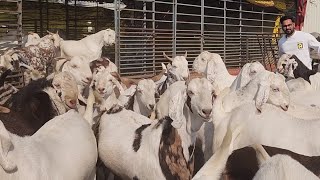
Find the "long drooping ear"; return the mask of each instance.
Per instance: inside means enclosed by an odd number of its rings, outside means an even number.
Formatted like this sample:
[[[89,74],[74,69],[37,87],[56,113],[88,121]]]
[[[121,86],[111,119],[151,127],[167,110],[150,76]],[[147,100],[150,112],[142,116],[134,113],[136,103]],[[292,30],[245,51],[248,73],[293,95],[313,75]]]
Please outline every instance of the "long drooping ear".
[[[167,59],[171,61],[173,61],[173,59],[167,56],[165,52],[163,52],[163,56]]]
[[[182,91],[177,92],[170,100],[169,103],[169,116],[173,121],[171,125],[175,128],[177,129],[181,128],[183,120],[184,120],[183,111],[183,109],[186,97],[186,89],[185,89]]]
[[[116,78],[112,77],[111,79],[112,83],[116,86],[114,87],[117,87],[117,91],[119,92],[119,96],[124,90],[120,83]]]
[[[258,90],[256,95],[255,104],[258,111],[260,112],[262,111],[262,107],[267,101],[269,96],[270,88],[270,77],[269,75],[265,78],[263,78],[259,84]]]
[[[0,140],[1,144],[0,155],[0,164],[4,170],[9,171],[10,171],[14,170],[17,166],[16,164],[9,159],[8,158],[8,153],[12,147],[13,146],[9,133],[6,129],[1,121],[0,122]]]
[[[214,61],[213,60],[209,60],[207,63],[206,73],[205,71],[208,80],[212,83],[216,82],[215,81],[216,75],[215,68],[216,68],[214,64]]]
[[[240,87],[244,87],[250,80],[250,76],[249,75],[250,71],[250,67],[251,63],[246,63],[248,64],[245,64],[241,70],[239,80],[240,82],[239,83]]]

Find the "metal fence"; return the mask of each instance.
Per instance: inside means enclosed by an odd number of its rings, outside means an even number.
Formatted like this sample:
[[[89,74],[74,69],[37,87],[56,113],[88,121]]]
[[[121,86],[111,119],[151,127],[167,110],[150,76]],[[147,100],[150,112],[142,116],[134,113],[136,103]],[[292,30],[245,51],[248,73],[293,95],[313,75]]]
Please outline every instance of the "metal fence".
[[[183,55],[187,50],[190,68],[195,57],[205,50],[212,52],[219,53],[229,68],[235,67],[242,67],[243,64],[249,61],[260,61],[267,66],[272,65],[277,57],[276,38],[272,34],[277,16],[281,15],[275,8],[261,8],[243,1],[223,0],[196,0],[192,1],[188,0],[137,0],[130,3],[126,3],[127,7],[119,12],[118,8],[114,11],[115,29],[117,35],[115,51],[115,60],[121,74],[131,76],[141,76],[150,75],[161,69],[161,63],[167,62],[161,53],[166,52],[169,56]],[[120,0],[114,0],[114,3],[120,3]]]
[[[242,67],[245,62],[259,60],[267,66],[271,66],[277,58],[276,38],[272,35],[277,17],[281,15],[276,8],[264,8],[253,5],[243,0],[127,0],[102,0],[103,3],[125,4],[127,8],[120,10],[117,5],[115,11],[100,7],[100,0],[95,7],[87,8],[78,6],[81,0],[75,0],[72,6],[50,3],[46,0],[38,1],[23,1],[23,15],[22,24],[25,32],[32,31],[44,36],[47,30],[54,31],[58,29],[63,38],[76,40],[82,38],[87,34],[91,34],[106,28],[114,27],[117,35],[115,47],[104,48],[104,54],[115,60],[121,74],[128,76],[141,76],[152,75],[161,69],[161,62],[168,63],[161,53],[166,52],[169,56],[182,55],[187,51],[190,68],[195,57],[205,50],[220,54],[229,68],[235,68]],[[17,21],[17,15],[12,16],[0,16],[7,23]],[[93,28],[92,32],[88,32],[89,28]],[[1,7],[9,8],[8,4]]]

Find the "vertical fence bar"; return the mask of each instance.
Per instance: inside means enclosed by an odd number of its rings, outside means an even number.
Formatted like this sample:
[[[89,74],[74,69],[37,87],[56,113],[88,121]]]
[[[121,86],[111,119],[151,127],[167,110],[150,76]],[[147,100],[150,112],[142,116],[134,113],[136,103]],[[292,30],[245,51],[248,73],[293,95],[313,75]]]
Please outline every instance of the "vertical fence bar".
[[[242,43],[242,0],[240,0],[239,7],[239,23],[240,39],[240,43]],[[242,45],[240,45],[240,52],[241,56],[240,57],[239,66],[242,66],[241,59],[242,61],[242,54],[243,52]],[[248,41],[246,38],[246,59],[247,57],[246,61],[248,62],[248,53],[247,55],[248,51]]]
[[[261,22],[262,22],[261,25],[262,29],[261,32],[264,33],[264,10],[263,8],[261,15],[262,15]]]
[[[46,25],[48,31],[49,29],[49,4],[48,0],[46,0]]]
[[[65,16],[66,20],[65,18],[66,26],[66,39],[69,39],[69,14],[68,1],[66,0],[65,3],[65,7],[66,13],[65,11]]]
[[[153,42],[152,40],[153,46],[153,73],[156,74],[156,70],[155,65],[156,67],[155,56],[156,54],[155,53],[156,49],[155,44],[155,32],[156,24],[155,26],[156,21],[155,23],[156,19],[156,13],[155,15],[156,10],[156,7],[155,0],[153,0],[152,3],[152,30],[153,28],[152,33]]]
[[[18,42],[19,46],[22,46],[22,0],[21,0],[17,2],[17,9],[18,13],[17,17],[18,29]]]
[[[144,66],[143,70],[145,71],[147,70],[146,59],[146,47],[147,49],[146,44],[147,44],[146,39],[147,34],[146,31],[147,33],[146,27],[147,29],[147,17],[146,12],[147,10],[146,3],[144,0],[143,5],[143,16],[144,20],[143,18],[144,22],[143,20],[144,36],[145,36],[143,40],[144,41],[143,60],[144,58],[143,65],[144,63],[143,68]]]
[[[114,12],[114,21],[116,38],[115,45],[115,63],[118,68],[119,74],[121,74],[120,67],[120,63],[119,59],[120,53],[120,44],[119,46],[120,42],[119,43],[120,39],[120,21],[119,23],[120,19],[120,12],[118,15],[119,9],[119,4],[120,4],[119,0],[114,0],[114,7],[115,5]]]
[[[205,10],[204,5],[205,1],[204,3],[205,0],[201,0],[201,40],[200,44],[201,42],[201,47],[200,51],[202,52],[204,48],[204,42],[205,44],[204,35],[204,18]]]
[[[176,55],[176,43],[177,27],[177,0],[173,0],[173,48],[172,57],[175,57]]]
[[[39,0],[39,8],[40,22],[40,35],[42,38],[43,34],[43,13],[42,12],[43,8],[42,4],[42,0]]]
[[[74,38],[77,39],[77,0],[74,0]]]
[[[224,34],[223,32],[224,37],[223,52],[224,56],[223,59],[225,64],[226,58],[226,27],[227,21],[226,23],[227,19],[226,18],[227,14],[226,7],[227,9],[226,5],[226,1],[224,1]]]

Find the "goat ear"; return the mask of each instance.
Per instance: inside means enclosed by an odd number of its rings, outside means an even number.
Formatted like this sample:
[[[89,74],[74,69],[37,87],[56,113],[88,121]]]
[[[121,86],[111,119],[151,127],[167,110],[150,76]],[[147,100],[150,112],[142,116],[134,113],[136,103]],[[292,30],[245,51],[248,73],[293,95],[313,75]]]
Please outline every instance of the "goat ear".
[[[174,121],[170,124],[175,128],[177,129],[181,128],[183,119],[183,109],[186,97],[186,93],[185,90],[181,92],[178,92],[173,96],[169,102],[169,117]]]
[[[260,112],[262,111],[262,107],[267,101],[269,96],[270,88],[270,84],[269,80],[265,81],[266,80],[262,80],[259,85],[258,90],[256,96],[255,105],[258,111]]]
[[[209,60],[207,63],[206,72],[207,79],[212,83],[214,83],[216,74],[215,69],[217,67],[214,67],[214,62],[213,60]]]
[[[117,79],[120,83],[121,82],[121,78],[119,74],[116,72],[110,72],[110,73],[115,79],[116,77],[116,81]]]
[[[240,75],[239,79],[240,77],[239,81],[240,81],[239,83],[240,87],[244,87],[250,80],[249,74],[250,72],[249,73],[250,69],[250,64],[248,63],[246,64],[245,64],[241,70],[240,74],[238,75]]]
[[[1,121],[0,122],[0,140],[1,144],[0,155],[0,164],[4,170],[9,171],[15,170],[14,169],[18,166],[8,158],[8,153],[12,147],[13,146],[9,133],[6,129]]]

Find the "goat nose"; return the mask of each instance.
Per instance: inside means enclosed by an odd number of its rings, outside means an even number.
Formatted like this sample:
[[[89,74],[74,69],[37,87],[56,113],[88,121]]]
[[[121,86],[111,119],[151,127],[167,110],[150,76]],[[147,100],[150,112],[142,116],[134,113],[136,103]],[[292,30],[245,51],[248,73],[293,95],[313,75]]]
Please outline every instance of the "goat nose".
[[[153,110],[155,105],[153,104],[149,104],[149,108],[152,110]]]
[[[105,89],[106,88],[98,88],[98,91],[103,92]]]
[[[285,69],[286,64],[282,64],[283,69]]]
[[[210,115],[212,111],[212,109],[204,109],[202,110],[203,114],[205,114],[206,116],[210,116]]]
[[[67,104],[70,108],[75,109],[77,104],[77,101],[74,99],[69,99],[68,101],[67,99]]]

